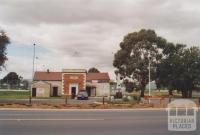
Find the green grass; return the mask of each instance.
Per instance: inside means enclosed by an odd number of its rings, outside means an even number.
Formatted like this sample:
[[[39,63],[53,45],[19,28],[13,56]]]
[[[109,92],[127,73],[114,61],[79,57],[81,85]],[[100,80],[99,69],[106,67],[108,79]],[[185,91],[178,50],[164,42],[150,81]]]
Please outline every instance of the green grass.
[[[29,98],[29,91],[0,91],[0,99],[25,99]]]
[[[15,90],[17,91],[7,90],[3,90],[5,91],[0,91],[0,99],[28,99],[30,95],[29,91],[28,90],[26,91],[19,91]],[[60,99],[63,97],[37,97],[33,98],[32,96],[32,99]]]

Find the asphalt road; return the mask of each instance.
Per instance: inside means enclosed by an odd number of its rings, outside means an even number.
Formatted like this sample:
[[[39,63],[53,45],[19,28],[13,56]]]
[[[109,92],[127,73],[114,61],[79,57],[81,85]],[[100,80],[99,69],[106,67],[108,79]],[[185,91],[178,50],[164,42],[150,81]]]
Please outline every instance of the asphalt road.
[[[72,110],[25,110],[0,110],[0,135],[180,135],[198,135],[200,132],[199,128],[193,132],[172,132],[168,131],[167,126],[167,112],[164,110]]]

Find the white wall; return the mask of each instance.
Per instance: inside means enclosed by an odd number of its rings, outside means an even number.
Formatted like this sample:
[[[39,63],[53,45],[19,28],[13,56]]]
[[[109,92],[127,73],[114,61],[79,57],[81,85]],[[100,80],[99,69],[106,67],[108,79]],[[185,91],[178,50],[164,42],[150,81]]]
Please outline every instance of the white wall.
[[[110,84],[108,83],[91,83],[96,86],[96,96],[109,96],[110,94]]]
[[[51,84],[51,96],[53,93],[53,87],[58,87],[58,96],[61,96],[62,94],[62,81],[45,81]]]

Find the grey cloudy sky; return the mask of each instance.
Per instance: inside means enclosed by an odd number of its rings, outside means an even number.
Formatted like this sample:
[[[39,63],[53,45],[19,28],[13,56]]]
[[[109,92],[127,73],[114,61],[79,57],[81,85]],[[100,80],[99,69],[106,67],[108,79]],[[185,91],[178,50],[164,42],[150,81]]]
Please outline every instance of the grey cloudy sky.
[[[26,78],[31,78],[32,62],[31,56],[33,43],[37,44],[36,52],[39,58],[36,62],[37,70],[42,70],[47,69],[59,71],[63,68],[87,68],[95,66],[104,72],[109,72],[112,78],[114,78],[114,68],[112,67],[113,55],[119,48],[119,43],[127,33],[137,31],[143,28],[149,29],[154,29],[158,35],[165,37],[169,41],[177,43],[184,43],[190,46],[195,45],[199,45],[200,41],[200,1],[198,0],[0,0],[0,28],[6,31],[12,42],[8,48],[8,54],[9,60],[6,64],[8,69],[0,74],[3,75],[10,71],[15,71]]]

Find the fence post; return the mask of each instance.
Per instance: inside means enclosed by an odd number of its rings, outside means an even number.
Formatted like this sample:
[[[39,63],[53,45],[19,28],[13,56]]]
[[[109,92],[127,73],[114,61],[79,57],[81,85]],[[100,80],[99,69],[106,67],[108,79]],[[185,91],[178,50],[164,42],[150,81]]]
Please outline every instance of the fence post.
[[[105,99],[103,95],[103,104],[104,106]]]
[[[32,105],[32,94],[30,89],[29,94],[29,105]]]
[[[65,102],[66,107],[68,103],[68,99],[66,94],[65,101]]]
[[[171,94],[169,97],[169,103],[171,103]]]
[[[30,95],[29,97],[29,104],[31,105],[32,104],[31,97]]]
[[[200,97],[198,98],[199,100],[198,101],[200,106]]]

